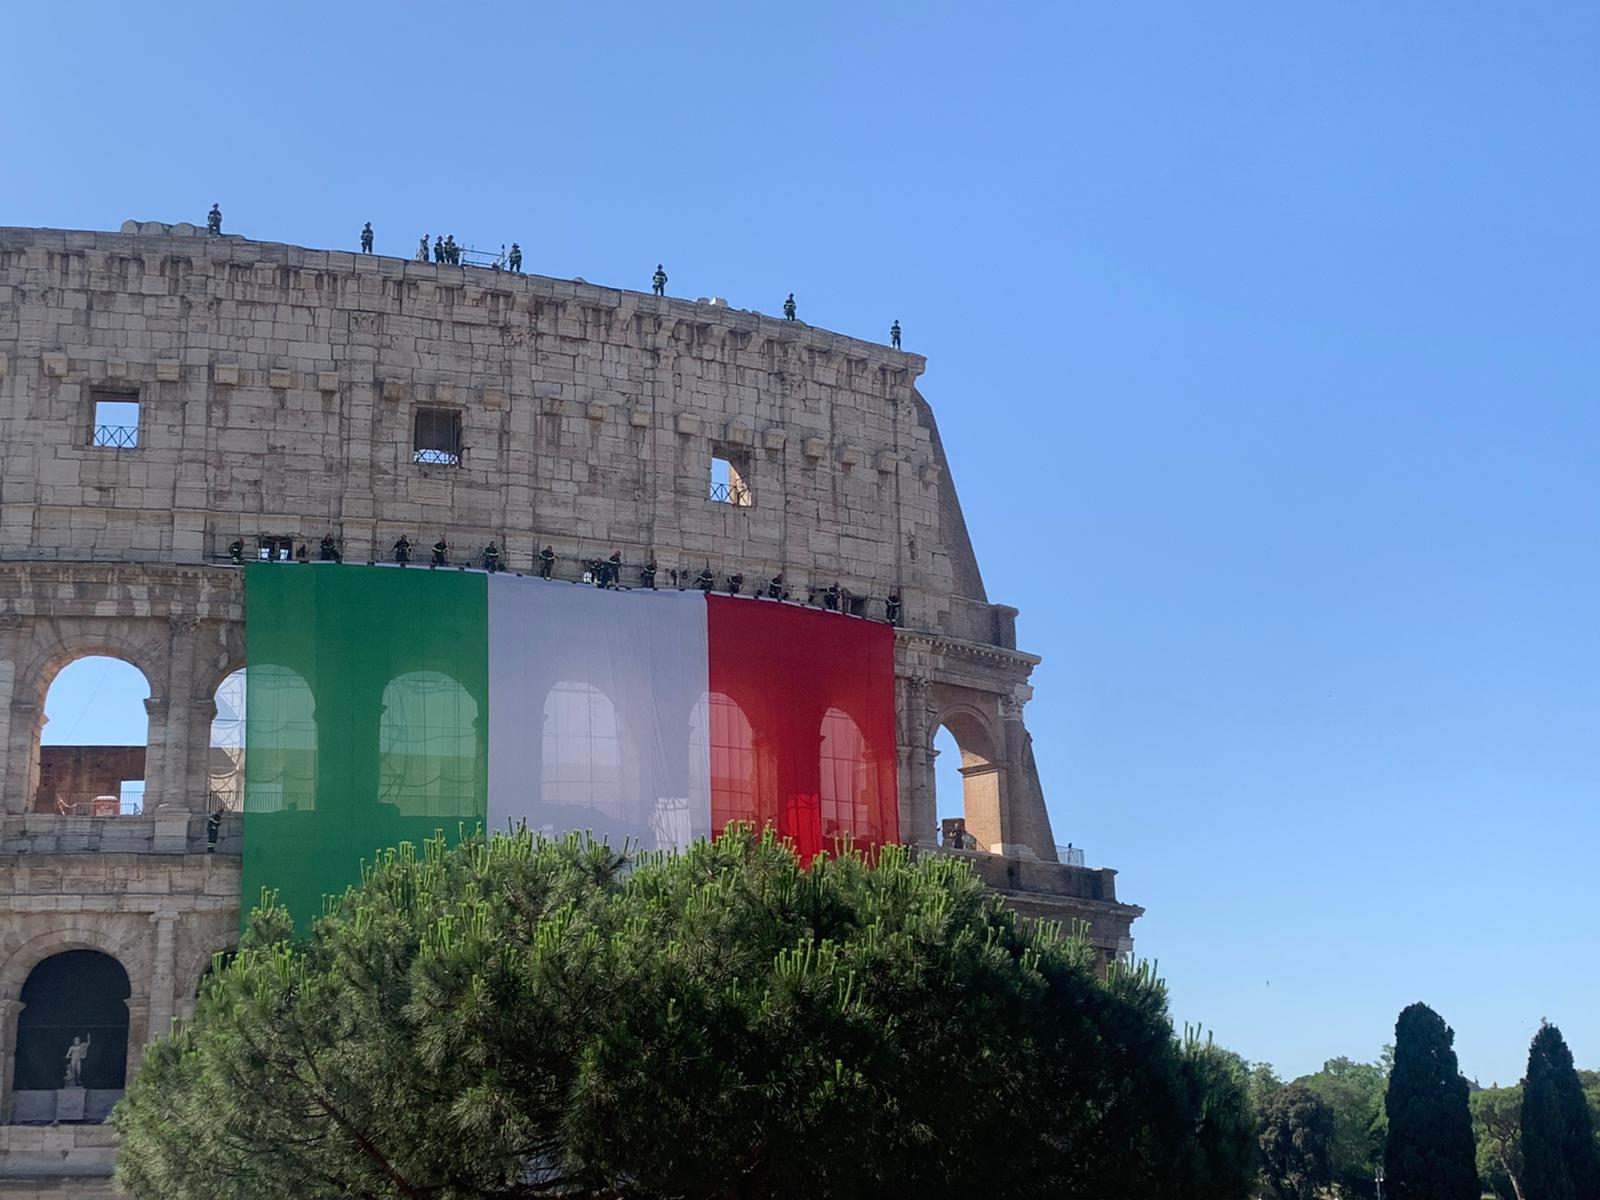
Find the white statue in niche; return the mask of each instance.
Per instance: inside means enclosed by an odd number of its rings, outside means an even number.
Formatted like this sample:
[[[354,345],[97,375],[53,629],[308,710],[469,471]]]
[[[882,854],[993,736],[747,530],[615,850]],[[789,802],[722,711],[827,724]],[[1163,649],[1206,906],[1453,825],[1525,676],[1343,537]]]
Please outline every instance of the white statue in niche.
[[[90,1036],[86,1032],[81,1040],[75,1036],[65,1055],[66,1068],[63,1086],[67,1088],[82,1088],[82,1068],[90,1046]]]

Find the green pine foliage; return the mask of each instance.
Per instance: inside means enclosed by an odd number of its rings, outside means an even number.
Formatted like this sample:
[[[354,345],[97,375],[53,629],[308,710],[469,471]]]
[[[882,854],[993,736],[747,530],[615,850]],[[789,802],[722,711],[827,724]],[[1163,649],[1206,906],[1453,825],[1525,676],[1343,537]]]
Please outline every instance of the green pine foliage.
[[[1557,1027],[1545,1023],[1532,1040],[1521,1105],[1521,1148],[1523,1167],[1520,1180],[1525,1200],[1592,1200],[1600,1196],[1600,1159],[1588,1104],[1569,1049]]]
[[[1250,1119],[1242,1063],[1194,1037],[1174,1037],[1164,987],[1147,966],[1119,966],[1099,980],[1089,946],[1005,909],[957,859],[885,849],[874,864],[855,854],[820,859],[807,870],[772,835],[733,834],[675,857],[623,855],[575,837],[547,842],[524,833],[391,852],[298,943],[281,908],[258,909],[236,958],[211,972],[192,1020],[153,1046],[118,1111],[120,1187],[141,1200],[320,1200],[356,1196],[452,1200],[554,1196],[632,1200],[906,1196],[1243,1198],[1251,1183]]]
[[[1480,1200],[1467,1081],[1459,1074],[1451,1030],[1434,1010],[1419,1002],[1402,1011],[1397,1021],[1393,1063],[1385,1099],[1388,1128],[1385,1149],[1386,1193],[1396,1200]]]

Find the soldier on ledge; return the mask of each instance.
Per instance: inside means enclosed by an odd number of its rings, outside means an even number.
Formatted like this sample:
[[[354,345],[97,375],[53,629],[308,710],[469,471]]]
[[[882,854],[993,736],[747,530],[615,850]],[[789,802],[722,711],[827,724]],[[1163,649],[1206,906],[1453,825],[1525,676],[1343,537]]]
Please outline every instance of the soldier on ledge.
[[[340,562],[341,558],[336,540],[331,533],[324,535],[320,542],[319,551],[319,560],[326,562]]]
[[[901,327],[897,319],[895,319],[890,329],[891,343],[892,348],[901,349]]]
[[[704,592],[709,592],[713,590],[715,586],[715,576],[708,566],[698,576],[696,582],[696,586]]]
[[[428,235],[423,235],[420,240],[419,247],[416,256],[416,260],[425,263],[429,261],[429,240]]]
[[[207,223],[207,230],[209,235],[220,235],[222,231],[222,215],[219,204],[214,203],[208,214]]]
[[[432,250],[434,264],[442,264],[445,260],[446,250],[443,238],[439,235],[434,235],[433,252]]]
[[[640,570],[640,585],[654,591],[656,587],[657,563],[652,556]]]
[[[604,587],[615,588],[620,587],[620,582],[623,563],[620,551],[615,551],[606,562]]]
[[[839,584],[830,584],[823,594],[824,607],[829,611],[838,611],[840,605],[841,591]]]
[[[237,539],[228,545],[228,553],[233,564],[238,565],[242,564],[244,545],[242,539]]]
[[[513,241],[509,255],[509,268],[512,273],[522,273],[522,265],[523,259],[522,252],[518,243]]]
[[[360,236],[361,252],[365,254],[371,254],[373,250],[374,235],[371,223],[370,221],[365,223]]]
[[[447,565],[448,544],[441,534],[440,539],[433,545],[432,550],[431,566],[437,567]]]
[[[788,294],[783,306],[783,311],[784,319],[790,321],[795,321],[797,309],[793,292]]]
[[[784,574],[780,572],[769,580],[766,589],[766,595],[771,599],[780,600],[785,598],[784,581]]]
[[[411,543],[403,533],[393,546],[394,561],[403,566],[411,561]]]
[[[552,546],[548,545],[539,553],[538,573],[540,578],[548,580],[552,578],[553,569],[556,559]]]
[[[729,576],[726,582],[729,596],[736,596],[740,594],[744,580],[742,573],[736,573]]]
[[[901,599],[898,592],[894,592],[887,597],[885,603],[885,620],[892,625],[899,625],[901,609]]]
[[[500,553],[495,542],[491,541],[482,553],[483,566],[486,572],[493,574],[501,570]]]
[[[662,264],[658,263],[657,267],[652,278],[652,285],[653,293],[657,296],[664,296],[664,290],[668,280]]]

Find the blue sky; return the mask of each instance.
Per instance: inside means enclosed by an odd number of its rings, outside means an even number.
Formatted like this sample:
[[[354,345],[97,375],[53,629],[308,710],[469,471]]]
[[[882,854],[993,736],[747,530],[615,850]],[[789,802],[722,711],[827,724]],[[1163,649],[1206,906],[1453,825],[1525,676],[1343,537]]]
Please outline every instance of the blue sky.
[[[58,3],[10,13],[9,113],[0,120],[0,223],[114,229],[126,218],[197,221],[219,199],[231,233],[349,249],[370,219],[382,253],[409,254],[423,231],[486,247],[519,240],[533,272],[643,289],[662,260],[675,293],[776,312],[791,289],[805,321],[880,340],[895,317],[930,365],[920,387],[935,409],[992,598],[1019,606],[1021,644],[1045,657],[1028,712],[1058,838],[1119,869],[1120,894],[1149,908],[1135,935],[1171,982],[1175,1014],[1293,1075],[1337,1054],[1375,1058],[1405,1003],[1426,999],[1454,1025],[1464,1070],[1486,1082],[1517,1078],[1541,1016],[1561,1023],[1581,1065],[1600,1066],[1597,870],[1600,692],[1596,350],[1600,9],[1575,5],[910,5],[276,5],[269,20],[224,5],[128,10]]]

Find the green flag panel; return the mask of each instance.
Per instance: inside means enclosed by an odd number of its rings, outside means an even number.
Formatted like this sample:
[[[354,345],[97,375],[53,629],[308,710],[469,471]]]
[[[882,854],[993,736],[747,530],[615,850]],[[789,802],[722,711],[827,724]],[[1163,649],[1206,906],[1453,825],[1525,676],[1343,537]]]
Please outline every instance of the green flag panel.
[[[277,890],[303,932],[322,910],[323,898],[359,881],[359,864],[402,841],[420,842],[441,829],[451,841],[486,820],[488,696],[486,577],[482,574],[412,568],[257,563],[246,566],[246,782],[242,898],[245,919],[265,888]]]

